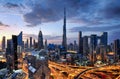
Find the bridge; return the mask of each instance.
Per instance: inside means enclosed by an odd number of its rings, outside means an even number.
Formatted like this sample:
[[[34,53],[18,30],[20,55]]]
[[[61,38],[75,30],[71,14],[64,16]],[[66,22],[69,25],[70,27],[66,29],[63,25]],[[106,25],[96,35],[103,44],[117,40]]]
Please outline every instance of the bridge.
[[[73,79],[81,72],[85,71],[87,69],[92,68],[90,67],[76,66],[69,65],[65,65],[60,63],[57,63],[49,61],[49,67],[51,70],[51,75],[53,75],[55,79]]]
[[[66,65],[59,63],[57,63],[49,61],[49,67],[51,70],[51,75],[53,75],[54,79],[120,79],[120,66],[119,64],[115,65],[117,64],[109,65],[105,65],[97,67],[79,66]]]

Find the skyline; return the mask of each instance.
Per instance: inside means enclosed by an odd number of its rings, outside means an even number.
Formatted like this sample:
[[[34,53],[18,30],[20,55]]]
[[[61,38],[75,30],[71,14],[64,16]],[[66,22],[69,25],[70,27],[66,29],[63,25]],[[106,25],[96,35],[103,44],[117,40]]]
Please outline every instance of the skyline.
[[[78,41],[78,33],[79,31],[83,31],[83,35],[97,34],[100,35],[100,33],[105,31],[108,32],[109,42],[110,43],[115,39],[120,38],[120,35],[118,35],[120,32],[120,9],[119,0],[114,1],[112,0],[106,1],[108,0],[94,0],[96,1],[90,0],[73,0],[75,1],[69,0],[65,0],[67,1],[61,0],[57,0],[53,1],[43,0],[39,1],[40,0],[0,0],[0,32],[1,36],[0,37],[0,42],[3,36],[6,36],[7,38],[11,38],[12,33],[13,34],[17,35],[21,32],[19,31],[23,31],[24,37],[25,38],[33,37],[33,38],[37,39],[40,27],[43,33],[43,37],[44,39],[48,39],[48,42],[54,43],[58,43],[58,41],[61,45],[62,39],[62,33],[63,23],[64,15],[63,17],[64,11],[64,7],[66,7],[66,13],[67,21],[66,25],[67,29],[67,33],[68,43],[71,42],[75,41],[74,40]]]

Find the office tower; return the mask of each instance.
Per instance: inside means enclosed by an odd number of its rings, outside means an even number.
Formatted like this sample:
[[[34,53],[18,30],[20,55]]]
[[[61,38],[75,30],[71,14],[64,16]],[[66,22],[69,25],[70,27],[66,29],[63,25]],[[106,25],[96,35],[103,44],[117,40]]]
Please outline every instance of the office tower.
[[[21,31],[20,33],[17,37],[17,42],[18,46],[22,46],[21,47],[23,46],[22,35],[23,33]]]
[[[5,50],[6,40],[5,36],[3,36],[2,41],[2,50]]]
[[[74,51],[77,51],[78,49],[78,47],[76,41],[74,41]]]
[[[26,41],[26,48],[28,48],[28,38]]]
[[[13,53],[13,43],[11,39],[10,39],[8,40],[7,41],[7,46],[6,51],[6,55],[12,55]]]
[[[120,58],[120,40],[119,39],[115,39],[117,40],[114,40],[114,47],[115,57],[115,61],[119,55]]]
[[[35,49],[36,42],[34,38],[33,42],[33,46]]]
[[[89,37],[85,36],[83,38],[83,53],[85,56],[89,54],[89,50],[88,43],[88,38]]]
[[[13,48],[14,61],[14,69],[17,70],[18,68],[18,62],[17,49],[18,41],[16,40],[18,40],[16,35],[12,35]]]
[[[70,43],[68,46],[68,50],[73,51],[74,50],[74,46],[73,43]]]
[[[32,48],[32,37],[30,37],[30,48]]]
[[[6,54],[7,66],[7,70],[8,68],[11,73],[12,71],[14,66],[13,62],[14,64],[13,51],[13,43],[11,39],[9,39],[8,41],[7,39],[7,43]]]
[[[100,40],[100,44],[103,45],[107,46],[108,40],[108,33],[107,32],[103,32],[103,34],[101,36]]]
[[[62,46],[64,47],[64,51],[67,51],[67,43],[66,30],[66,9],[64,7],[64,22],[63,29],[63,33]]]
[[[45,43],[44,49],[47,50],[47,40],[46,38]]]
[[[97,39],[97,35],[91,35],[90,38],[90,51],[92,54],[94,50],[95,51],[97,44],[98,40]]]
[[[79,53],[82,54],[83,54],[83,43],[82,32],[80,30],[78,38],[79,45],[79,49],[78,47],[79,51],[78,49]]]
[[[43,37],[41,29],[38,36],[38,49],[40,50],[44,48],[43,43]]]

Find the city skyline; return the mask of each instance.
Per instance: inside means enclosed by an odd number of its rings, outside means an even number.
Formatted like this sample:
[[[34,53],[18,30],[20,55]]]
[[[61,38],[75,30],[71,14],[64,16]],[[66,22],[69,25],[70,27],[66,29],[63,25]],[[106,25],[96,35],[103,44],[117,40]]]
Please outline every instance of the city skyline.
[[[120,33],[120,22],[119,24],[120,18],[119,20],[120,14],[120,8],[119,1],[117,0],[116,1],[110,0],[109,1],[101,0],[94,1],[90,0],[73,0],[75,1],[69,0],[65,0],[67,1],[62,0],[50,1],[46,0],[42,0],[38,2],[38,0],[19,0],[21,1],[15,0],[1,0],[0,3],[0,35],[1,33],[0,39],[0,43],[1,41],[3,36],[6,36],[6,39],[10,39],[12,35],[16,34],[15,35],[19,34],[20,31],[23,31],[24,36],[23,36],[25,39],[31,37],[34,39],[37,39],[38,34],[40,30],[41,29],[43,33],[43,38],[48,40],[48,43],[57,43],[61,44],[62,40],[62,36],[63,30],[62,30],[64,22],[63,23],[64,17],[64,7],[66,7],[67,15],[66,13],[67,20],[66,24],[67,32],[67,39],[68,43],[70,42],[74,42],[74,40],[78,41],[78,32],[81,31],[83,32],[83,36],[85,35],[96,34],[101,35],[99,34],[106,31],[107,33],[108,31],[109,43],[114,40],[120,37],[118,34]]]

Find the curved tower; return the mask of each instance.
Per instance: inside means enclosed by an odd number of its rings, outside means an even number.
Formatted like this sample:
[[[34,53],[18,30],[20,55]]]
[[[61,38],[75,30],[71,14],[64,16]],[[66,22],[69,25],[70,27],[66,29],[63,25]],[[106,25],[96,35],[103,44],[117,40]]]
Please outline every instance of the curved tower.
[[[38,48],[39,50],[44,48],[43,45],[43,37],[41,29],[39,32],[38,39]]]

